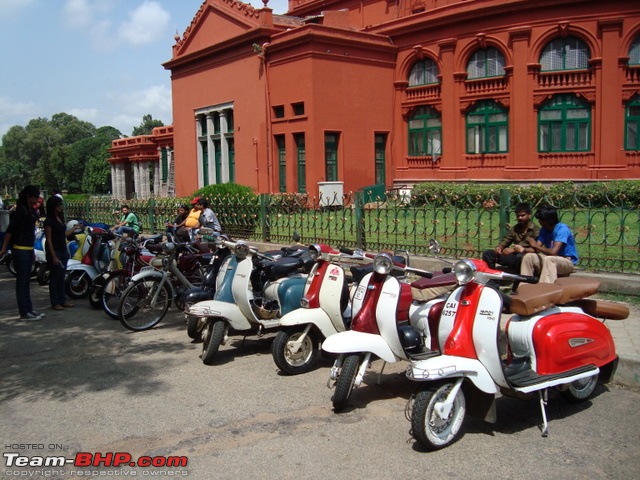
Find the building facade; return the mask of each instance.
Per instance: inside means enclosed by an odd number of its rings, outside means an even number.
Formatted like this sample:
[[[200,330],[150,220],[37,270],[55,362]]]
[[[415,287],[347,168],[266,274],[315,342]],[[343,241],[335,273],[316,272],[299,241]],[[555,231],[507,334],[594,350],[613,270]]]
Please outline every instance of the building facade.
[[[290,0],[288,15],[274,15],[267,5],[259,10],[237,0],[205,0],[184,34],[176,37],[172,58],[164,65],[172,74],[175,192],[184,196],[205,185],[233,181],[254,187],[258,192],[299,192],[318,195],[323,185],[336,184],[346,192],[376,184],[401,188],[423,181],[506,181],[510,182],[583,181],[640,177],[640,3],[632,0],[595,1],[589,0]]]

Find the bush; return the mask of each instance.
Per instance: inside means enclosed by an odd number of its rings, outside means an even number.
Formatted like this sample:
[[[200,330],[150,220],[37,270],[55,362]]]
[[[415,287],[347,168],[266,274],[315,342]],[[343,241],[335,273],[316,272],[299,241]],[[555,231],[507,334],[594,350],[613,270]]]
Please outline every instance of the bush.
[[[499,201],[499,192],[503,189],[509,190],[511,195],[511,203],[526,202],[534,208],[546,202],[559,208],[587,207],[596,208],[615,206],[640,207],[640,180],[614,180],[603,182],[596,182],[581,184],[569,181],[546,185],[539,184],[526,186],[509,184],[486,184],[442,182],[426,182],[415,185],[412,192],[412,204],[418,206],[422,205],[453,206],[460,208],[467,208],[481,204],[489,200]]]
[[[208,199],[211,208],[216,214],[221,224],[223,232],[235,237],[248,238],[255,233],[260,211],[260,197],[249,187],[232,183],[205,186],[193,193],[193,197],[200,196]]]

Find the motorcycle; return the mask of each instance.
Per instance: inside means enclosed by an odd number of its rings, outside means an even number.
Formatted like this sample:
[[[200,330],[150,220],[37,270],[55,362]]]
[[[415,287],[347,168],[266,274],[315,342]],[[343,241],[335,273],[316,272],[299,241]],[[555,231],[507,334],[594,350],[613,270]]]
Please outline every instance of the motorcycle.
[[[231,250],[232,254],[227,257],[221,267],[214,299],[197,303],[188,309],[187,314],[198,319],[203,345],[201,357],[203,362],[208,365],[212,364],[221,345],[226,344],[230,333],[255,333],[261,336],[264,331],[279,327],[280,317],[299,307],[308,271],[312,263],[311,258],[304,255],[305,250],[300,250],[298,254],[285,256],[275,260],[242,241],[235,242],[223,241]]]
[[[341,410],[346,406],[354,388],[361,384],[367,368],[374,356],[383,360],[383,371],[385,364],[409,360],[409,352],[420,351],[432,342],[430,324],[436,322],[444,300],[443,294],[455,287],[455,277],[451,274],[439,274],[435,276],[430,272],[399,264],[387,253],[380,253],[373,259],[373,272],[366,275],[358,285],[352,301],[352,318],[350,330],[331,335],[323,342],[322,350],[339,355],[331,368],[328,383],[329,388],[335,387],[332,403],[336,412]],[[396,269],[403,273],[412,273],[424,278],[410,283],[390,274]],[[431,295],[421,295],[422,290],[429,291]],[[414,295],[421,298],[414,300]]]
[[[539,279],[490,269],[482,260],[465,260],[455,263],[454,270],[459,285],[446,299],[435,334],[438,346],[415,355],[405,374],[409,379],[424,383],[419,392],[413,396],[408,405],[412,436],[429,451],[445,447],[458,439],[466,410],[490,423],[496,420],[495,396],[499,391],[504,395],[529,398],[537,392],[542,414],[542,436],[548,436],[548,425],[545,408],[548,400],[548,390],[554,388],[569,402],[582,402],[591,396],[599,379],[605,383],[613,377],[618,361],[614,343],[608,328],[596,318],[623,319],[629,315],[627,306],[585,298],[598,291],[599,282],[577,278],[559,278],[555,284],[535,284]],[[502,312],[514,314],[506,324],[506,362],[502,359],[499,330]],[[517,294],[506,296],[493,285],[502,280],[522,282]]]
[[[180,243],[166,242],[161,245],[162,253],[152,260],[150,266],[142,267],[139,273],[133,276],[129,284],[123,292],[118,305],[118,318],[127,329],[134,331],[140,331],[152,328],[162,320],[173,302],[181,309],[179,298],[184,291],[202,282],[206,264],[211,261],[211,253],[203,253],[188,243]]]
[[[367,273],[371,271],[371,260],[350,250],[344,249],[340,251],[335,250],[326,245],[313,244],[308,248],[315,263],[307,278],[301,303],[301,307],[282,316],[280,320],[280,329],[273,340],[271,352],[275,363],[284,374],[293,375],[305,373],[314,368],[320,356],[320,343],[329,336],[346,330],[351,320],[350,291],[349,287],[350,283],[345,267],[350,266],[351,279],[357,283]]]

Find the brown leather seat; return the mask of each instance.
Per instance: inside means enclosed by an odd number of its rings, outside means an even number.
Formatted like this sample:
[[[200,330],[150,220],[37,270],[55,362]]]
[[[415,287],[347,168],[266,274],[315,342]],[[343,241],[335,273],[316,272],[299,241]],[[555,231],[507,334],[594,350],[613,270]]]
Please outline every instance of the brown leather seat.
[[[559,304],[564,304],[593,295],[598,291],[600,284],[598,280],[575,277],[563,277],[556,280],[555,284],[561,286],[563,291],[562,297],[559,301]]]
[[[571,304],[581,308],[587,314],[597,318],[616,320],[620,320],[628,318],[629,314],[629,310],[628,306],[624,304],[594,299],[582,299]]]
[[[516,314],[528,316],[539,312],[557,304],[562,299],[563,289],[560,285],[538,283],[540,284],[521,284],[518,289],[517,293],[510,296],[511,301],[510,312]]]

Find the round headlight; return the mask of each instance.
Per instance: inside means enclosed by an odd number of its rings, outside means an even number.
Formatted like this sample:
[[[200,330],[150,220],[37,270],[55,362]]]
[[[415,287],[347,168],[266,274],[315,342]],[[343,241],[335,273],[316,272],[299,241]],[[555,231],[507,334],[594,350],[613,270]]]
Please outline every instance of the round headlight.
[[[321,253],[321,246],[316,244],[313,244],[309,246],[309,254],[310,258],[314,261],[317,261],[319,257],[320,259]]]
[[[242,259],[246,258],[249,254],[250,252],[250,248],[246,243],[242,242],[237,242],[237,243],[234,248],[234,254],[235,254],[237,258]]]
[[[373,265],[374,270],[376,273],[385,275],[390,273],[393,267],[393,261],[390,255],[386,253],[381,253],[374,258]]]
[[[470,282],[475,278],[476,268],[474,264],[468,260],[463,260],[456,263],[454,267],[454,273],[459,284],[464,285]]]

